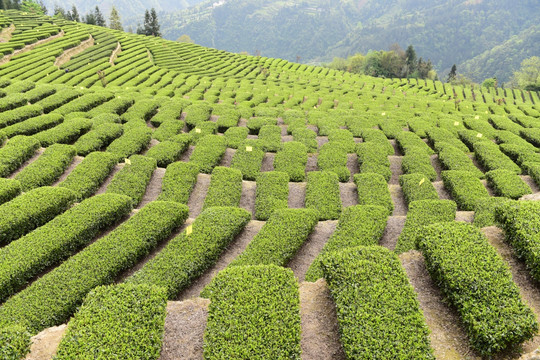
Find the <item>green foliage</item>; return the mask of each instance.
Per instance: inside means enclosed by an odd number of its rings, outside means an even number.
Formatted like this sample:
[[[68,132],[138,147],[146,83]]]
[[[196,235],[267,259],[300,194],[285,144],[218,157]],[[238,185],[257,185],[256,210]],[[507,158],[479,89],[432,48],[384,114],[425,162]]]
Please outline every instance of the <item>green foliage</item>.
[[[419,241],[419,246],[425,258],[428,271],[449,301],[456,309],[461,318],[473,348],[484,356],[491,356],[512,346],[520,344],[536,334],[538,327],[534,314],[522,301],[518,287],[514,284],[509,268],[479,229],[469,224],[461,223],[446,223],[425,227]]]
[[[307,176],[305,203],[305,208],[309,209],[313,209],[317,211],[319,216],[319,220],[327,220],[338,219],[342,208],[340,194],[338,176],[333,172],[322,171],[324,172],[314,171],[316,172],[309,172]]]
[[[384,248],[376,246],[352,248],[329,254],[323,258],[321,266],[336,307],[337,317],[340,329],[340,339],[347,358],[362,359],[384,359],[395,358],[434,359],[429,339],[429,330],[425,322],[415,293],[397,256]]]
[[[145,193],[153,173],[157,165],[154,159],[140,155],[133,155],[129,158],[129,162],[125,163],[123,168],[117,173],[115,175],[107,187],[106,193],[111,193],[129,196],[132,200],[133,207],[136,207],[142,199]]]
[[[531,188],[516,174],[509,170],[500,169],[498,170],[493,170],[486,173],[486,177],[489,185],[493,188],[496,195],[512,199],[518,199],[527,194],[531,194],[532,192]]]
[[[538,162],[525,162],[524,164],[523,162],[523,167],[531,177],[538,186],[540,183],[540,163]]]
[[[283,144],[283,148],[275,155],[273,167],[277,171],[287,173],[289,176],[289,181],[294,182],[300,182],[305,180],[305,170],[308,158],[306,146],[300,142],[292,141],[294,142],[287,142]]]
[[[182,162],[176,162],[169,165],[166,170],[162,183],[162,188],[158,200],[165,201],[174,201],[183,204],[187,204],[191,192],[197,181],[198,168],[195,164]]]
[[[451,145],[447,145],[442,147],[439,151],[438,158],[441,163],[443,168],[447,170],[466,171],[472,174],[476,177],[482,179],[484,175],[474,164],[471,159],[463,152],[459,149]]]
[[[0,354],[4,360],[18,360],[23,358],[30,352],[31,336],[29,332],[24,328],[18,325],[9,326],[0,328]]]
[[[477,200],[481,198],[490,197],[486,189],[478,178],[473,173],[466,171],[452,170],[442,171],[442,178],[444,185],[458,205],[459,209],[465,211],[473,211]]]
[[[358,197],[358,205],[366,205],[381,206],[387,208],[389,216],[393,212],[394,208],[389,189],[386,181],[382,175],[371,173],[354,174],[354,182],[357,187]]]
[[[184,122],[177,120],[166,120],[161,123],[158,129],[155,130],[152,136],[155,139],[159,141],[164,141],[180,133],[184,126]]]
[[[516,71],[513,76],[516,83],[522,88],[529,90],[533,90],[537,91],[540,90],[540,58],[537,56],[532,56],[532,57],[525,59],[522,61],[520,70]]]
[[[401,166],[402,170],[405,174],[409,174],[418,173],[425,175],[430,182],[436,180],[437,174],[431,163],[430,156],[426,153],[424,149],[420,148],[409,148],[402,160],[402,164]]]
[[[507,202],[511,201],[510,199],[499,197],[490,197],[488,198],[484,198],[477,200],[476,204],[473,224],[480,228],[498,225],[495,214],[496,208]]]
[[[199,172],[208,174],[212,172],[213,168],[218,165],[226,151],[226,141],[223,136],[215,135],[207,135],[199,140],[195,149],[190,158],[190,162],[197,166]]]
[[[60,262],[79,249],[90,242],[98,233],[116,222],[131,211],[131,202],[128,197],[117,195],[108,194],[93,197],[70,209],[42,226],[19,239],[0,249],[0,256],[2,260],[0,270],[0,282],[1,286],[0,299],[4,300],[9,296],[15,293],[24,286],[36,275],[48,267]],[[12,310],[17,311],[18,307],[16,305]]]
[[[398,239],[395,252],[399,254],[415,249],[418,237],[422,235],[425,226],[437,223],[448,222],[453,222],[455,218],[457,207],[455,202],[448,200],[440,200],[420,200],[414,201],[409,204],[409,211],[406,218],[405,225]]]
[[[360,173],[370,173],[382,175],[386,181],[389,181],[392,174],[390,167],[390,162],[387,155],[384,150],[384,147],[374,142],[369,142],[358,144],[358,149],[357,151]]]
[[[0,178],[0,205],[5,203],[11,200],[19,195],[22,191],[20,182],[12,179]]]
[[[7,111],[0,113],[0,127],[4,127],[15,124],[30,118],[36,117],[42,114],[43,110],[42,106],[34,104],[32,105],[28,105],[21,108]]]
[[[107,123],[98,126],[94,126],[94,129],[79,138],[74,144],[74,145],[77,150],[77,154],[81,156],[85,156],[94,151],[98,151],[109,145],[114,140],[123,134],[123,128],[121,124]]]
[[[294,256],[313,230],[318,220],[316,211],[308,209],[278,209],[273,213],[260,231],[249,244],[242,254],[235,259],[229,266],[263,265],[270,265],[285,266]]]
[[[103,286],[95,288],[86,297],[81,307],[69,323],[68,328],[58,348],[56,359],[93,359],[97,352],[103,357],[113,357],[147,359],[157,359],[161,351],[163,329],[165,320],[167,300],[165,291],[161,288],[142,285],[122,284],[114,286]]]
[[[61,115],[52,113],[52,114],[43,115],[36,117],[30,118],[21,122],[16,123],[7,127],[2,130],[8,137],[12,137],[18,135],[33,135],[40,132],[47,130],[56,126],[62,123],[64,119]]]
[[[507,170],[512,172],[516,174],[521,174],[521,169],[512,160],[502,153],[497,145],[493,143],[489,142],[479,142],[474,145],[475,156],[483,167],[489,170]]]
[[[208,322],[204,337],[204,359],[292,359],[299,360],[301,351],[300,344],[300,311],[298,285],[291,270],[271,265],[263,266],[233,267],[220,272],[214,280],[211,287],[205,290],[204,295],[211,300],[209,309]]]
[[[275,210],[284,209],[288,208],[289,186],[289,176],[285,173],[277,171],[270,171],[262,173],[257,176],[257,188],[255,198],[255,219],[264,221],[268,220]]]
[[[307,152],[313,153],[317,151],[318,145],[316,138],[317,134],[313,130],[302,127],[298,127],[300,128],[296,128],[292,131],[292,135],[294,140],[303,144],[307,147]]]
[[[213,169],[209,188],[203,204],[203,210],[212,207],[238,207],[242,193],[242,173],[237,169],[222,167],[220,166]]]
[[[249,131],[246,127],[232,127],[228,129],[224,133],[226,140],[226,144],[228,148],[236,149],[243,144],[248,135]]]
[[[116,155],[120,158],[127,158],[132,155],[140,152],[147,147],[151,140],[152,129],[146,127],[137,127],[130,129],[125,129],[124,134],[115,140],[107,147],[106,151],[112,153]]]
[[[319,153],[317,157],[317,165],[319,170],[324,171],[331,171],[337,174],[340,182],[348,182],[351,175],[349,170],[347,166],[347,161],[348,159],[346,147],[343,146],[339,143],[334,143],[330,142],[325,144],[319,149]]]
[[[231,161],[231,168],[237,169],[241,171],[244,180],[249,180],[254,181],[260,173],[265,154],[262,148],[261,140],[247,140],[239,146]]]
[[[155,285],[163,287],[167,290],[168,299],[174,299],[179,292],[184,289],[196,278],[201,275],[204,271],[215,263],[222,252],[244,228],[251,218],[251,214],[245,210],[240,208],[212,207],[202,212],[191,226],[192,231],[190,235],[184,232],[168,242],[167,246],[126,281],[131,283]]]
[[[399,182],[404,194],[405,200],[407,204],[409,204],[414,201],[421,200],[435,200],[439,199],[438,193],[431,182],[426,179],[425,175],[417,173],[402,175],[399,178]]]
[[[33,136],[40,142],[42,147],[47,147],[53,144],[58,143],[69,144],[74,142],[82,135],[89,131],[92,126],[91,120],[83,118],[76,118],[74,119],[68,120],[53,128],[39,133]]]
[[[429,155],[434,154],[434,151],[416,134],[412,132],[406,131],[400,131],[396,137],[397,144],[402,152],[407,156],[410,150],[415,151],[421,150],[425,151]]]
[[[163,168],[167,167],[170,164],[178,160],[182,154],[186,151],[189,146],[189,141],[178,142],[167,140],[160,143],[150,148],[146,154],[147,157],[155,159],[157,162],[157,166]]]
[[[29,137],[21,135],[11,138],[5,146],[0,149],[0,177],[6,177],[19,168],[24,162],[32,157],[37,149],[40,147],[39,141],[33,137]]]
[[[387,208],[379,206],[359,205],[346,207],[341,215],[336,229],[319,254],[310,266],[306,274],[306,281],[315,281],[323,276],[321,265],[321,260],[327,253],[360,246],[364,246],[377,245],[382,237],[384,233],[387,223],[388,213]]]

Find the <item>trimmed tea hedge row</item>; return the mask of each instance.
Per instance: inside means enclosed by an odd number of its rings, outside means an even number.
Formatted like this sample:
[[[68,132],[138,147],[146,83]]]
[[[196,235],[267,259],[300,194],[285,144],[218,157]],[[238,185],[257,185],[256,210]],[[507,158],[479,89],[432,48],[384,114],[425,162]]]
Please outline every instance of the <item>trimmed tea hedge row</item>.
[[[451,132],[443,128],[432,127],[428,129],[427,128],[426,133],[431,145],[436,147],[440,144],[446,143],[453,146],[462,152],[468,152],[469,150],[467,146],[461,141]]]
[[[416,148],[409,148],[402,160],[401,168],[404,173],[407,174],[419,173],[423,174],[427,177],[430,182],[436,180],[437,174],[431,163],[431,159],[429,155],[423,149],[414,147]]]
[[[199,140],[190,158],[190,163],[194,164],[198,167],[198,171],[202,173],[210,174],[214,168],[219,164],[226,150],[226,141],[223,136],[215,135],[207,135]]]
[[[424,255],[428,271],[450,302],[457,310],[464,324],[472,347],[483,356],[490,356],[514,345],[518,345],[534,336],[539,328],[534,314],[522,301],[518,287],[514,284],[509,268],[479,229],[469,224],[457,223],[438,224],[425,227],[420,237],[419,246]]]
[[[262,164],[265,154],[262,148],[262,144],[260,140],[247,140],[240,146],[239,146],[232,159],[231,164],[231,168],[238,169],[242,174],[244,180],[249,180],[253,181],[256,180],[261,171]]]
[[[27,282],[46,268],[58,263],[88,243],[102,230],[113,224],[129,213],[131,206],[130,199],[124,196],[108,194],[93,197],[70,209],[32,232],[0,249],[1,266],[0,271],[0,301],[4,300],[24,286]]]
[[[382,175],[371,173],[354,174],[354,182],[357,187],[358,197],[358,205],[375,205],[385,207],[388,211],[389,216],[393,211],[394,207],[388,185]]]
[[[64,119],[61,115],[57,114],[49,114],[36,117],[30,118],[21,122],[11,125],[3,129],[2,132],[8,137],[13,137],[17,135],[32,135],[40,132],[54,127],[62,123]]]
[[[91,129],[92,125],[91,120],[83,118],[76,118],[74,119],[67,120],[55,127],[39,133],[33,136],[40,141],[42,147],[47,147],[53,144],[58,143],[70,144],[77,140],[82,135]]]
[[[347,162],[348,158],[346,148],[342,146],[338,143],[325,143],[319,150],[317,158],[317,165],[319,170],[324,171],[331,171],[337,174],[340,182],[348,182],[351,175],[349,170],[347,166]]]
[[[281,137],[281,127],[274,125],[265,125],[259,130],[258,138],[261,142],[263,151],[268,152],[276,152],[280,150],[282,146]]]
[[[54,144],[45,150],[39,158],[20,171],[14,178],[20,182],[23,191],[27,191],[37,187],[52,185],[64,172],[71,163],[76,154],[76,150],[72,145]]]
[[[322,172],[316,171],[314,172],[309,172],[307,176],[305,203],[305,207],[309,209],[313,209],[317,211],[319,216],[319,220],[325,220],[338,219],[342,208],[340,193],[338,176],[332,172]]]
[[[401,131],[396,138],[399,148],[403,154],[407,155],[409,151],[415,149],[419,149],[425,152],[426,154],[431,155],[435,153],[418,135],[412,132],[405,131]]]
[[[289,189],[288,185],[289,179],[288,174],[281,172],[274,171],[270,172],[263,172],[257,177],[256,188],[255,211],[255,219],[264,221],[268,220],[273,213],[279,209],[284,209],[288,208],[288,199]]]
[[[359,169],[360,173],[373,173],[381,175],[388,181],[390,180],[392,173],[390,169],[390,162],[386,153],[385,154],[384,148],[380,146],[375,142],[370,142],[368,143],[364,143],[358,144],[358,150],[357,150]]]
[[[521,170],[519,166],[515,164],[512,160],[505,155],[501,151],[497,145],[491,142],[479,142],[474,145],[475,156],[478,160],[481,165],[487,170],[497,170],[502,169],[511,171],[517,174],[521,174]]]
[[[242,254],[235,259],[229,266],[262,265],[270,265],[285,266],[293,257],[308,237],[313,230],[318,220],[316,211],[308,209],[279,209],[274,212],[259,232],[252,240]]]
[[[308,152],[313,153],[317,151],[318,147],[318,143],[316,139],[317,133],[312,130],[303,127],[295,128],[292,131],[293,140],[301,143],[305,145]]]
[[[416,249],[416,239],[422,234],[424,226],[442,222],[451,222],[455,219],[457,207],[455,201],[445,200],[418,200],[410,203],[404,227],[398,239],[395,252],[399,254],[411,250]]]
[[[205,198],[203,206],[203,210],[212,207],[238,207],[240,203],[240,199],[242,194],[242,174],[239,170],[231,168],[218,166],[212,171],[211,180],[206,197]]]
[[[208,135],[213,135],[217,134],[217,127],[216,123],[212,122],[204,122],[191,129],[189,133],[191,137],[194,144],[197,144],[199,140],[200,139]]]
[[[121,284],[113,286],[100,286],[91,291],[86,297],[81,307],[70,322],[56,353],[56,359],[93,359],[96,353],[105,358],[117,357],[126,359],[133,358],[144,360],[153,360],[159,358],[162,345],[162,337],[166,313],[167,300],[165,291],[161,288],[142,285]]]
[[[467,155],[459,149],[451,145],[447,145],[440,148],[438,155],[438,158],[441,163],[443,168],[447,170],[466,171],[471,173],[478,178],[482,179],[484,176],[483,172],[478,169]]]
[[[473,224],[480,228],[497,225],[496,217],[495,214],[497,207],[512,200],[500,197],[490,197],[488,198],[482,198],[476,201],[475,211]]]
[[[162,183],[161,192],[157,200],[168,201],[173,201],[184,204],[187,204],[191,193],[197,181],[198,171],[198,166],[192,163],[176,162],[169,165],[166,170]]]
[[[52,95],[41,100],[35,103],[42,107],[44,113],[48,113],[54,110],[59,108],[63,105],[66,104],[82,95],[83,92],[72,88],[68,89],[61,90]]]
[[[167,238],[174,229],[181,225],[188,215],[188,210],[186,206],[179,204],[167,202],[152,202],[127,221],[111,232],[64,262],[59,266],[37,280],[25,289],[9,299],[0,309],[2,321],[24,325],[32,332],[37,332],[47,327],[54,326],[64,322],[74,313],[83,300],[87,293],[97,286],[112,283],[119,274],[132,266],[161,242]],[[107,194],[103,196],[124,198],[130,206],[130,199],[120,195]]]
[[[114,94],[106,91],[101,91],[99,92],[86,94],[54,110],[54,112],[58,113],[62,115],[66,115],[72,112],[85,112],[90,110],[114,98]]]
[[[179,120],[166,120],[160,124],[159,128],[155,130],[152,136],[155,139],[159,141],[164,141],[180,133],[184,126],[184,122]]]
[[[467,171],[448,170],[442,172],[442,178],[444,185],[456,202],[460,210],[469,211],[473,211],[477,200],[481,198],[490,197],[488,192],[480,180],[472,173]]]
[[[334,251],[361,246],[377,245],[382,237],[384,233],[387,223],[388,212],[385,207],[377,206],[356,205],[345,208],[341,215],[336,229],[319,254],[310,266],[306,274],[306,281],[315,281],[323,276],[321,265],[321,260],[325,254]]]
[[[278,151],[275,156],[273,166],[276,171],[287,173],[289,176],[289,181],[294,182],[302,182],[305,178],[305,170],[308,158],[306,146],[299,142],[294,141],[284,143],[282,150]]]
[[[298,285],[292,271],[275,266],[249,266],[229,268],[219,273],[214,280],[211,287],[205,290],[204,296],[210,298],[208,321],[204,336],[204,359],[238,359],[243,358],[258,359],[300,359],[301,350],[300,345],[300,310]]]
[[[174,299],[179,292],[184,289],[196,278],[216,262],[222,252],[244,228],[251,218],[251,214],[242,208],[213,207],[202,212],[191,226],[192,231],[189,235],[184,232],[170,241],[164,249],[131,277],[127,279],[127,282],[162,286],[167,289],[168,299]]]
[[[125,129],[124,134],[115,140],[107,147],[106,151],[115,154],[121,158],[127,158],[132,155],[140,152],[147,147],[151,140],[152,130],[146,126],[144,127],[136,127],[129,129]]]
[[[154,159],[140,155],[132,155],[122,169],[117,173],[115,175],[107,187],[106,192],[129,196],[132,200],[133,207],[136,207],[142,199],[145,193],[153,173],[157,166],[156,162]]]
[[[249,131],[246,127],[233,127],[225,130],[224,136],[226,140],[226,146],[229,148],[236,149],[244,143],[247,138]]]
[[[426,324],[415,293],[397,256],[385,248],[377,246],[351,248],[329,254],[322,261],[322,269],[336,307],[341,342],[347,358],[353,359],[434,359],[429,339],[429,330]]]
[[[17,325],[11,325],[13,326],[0,327],[0,353],[4,359],[15,360],[23,359],[30,351],[31,341],[31,335],[24,327]]]
[[[58,186],[67,188],[74,191],[77,195],[77,200],[79,201],[88,197],[94,194],[110,173],[116,164],[118,159],[114,154],[103,152],[95,152],[88,154],[83,160],[67,177],[64,181],[59,184]]]
[[[6,177],[19,168],[22,164],[33,156],[35,152],[40,146],[39,141],[33,137],[29,137],[20,135],[11,138],[5,146],[0,149],[0,177]]]
[[[524,195],[533,193],[531,189],[516,173],[509,170],[500,169],[498,170],[493,170],[486,173],[486,178],[490,187],[492,187],[497,196],[506,197],[512,199],[518,199]]]
[[[0,128],[1,128],[21,122],[27,119],[39,116],[44,112],[42,106],[33,104],[35,105],[28,105],[21,108],[3,112],[0,115]]]
[[[500,144],[500,150],[513,161],[517,164],[521,166],[525,162],[531,161],[536,162],[540,162],[540,154],[534,151],[537,150],[532,150],[527,146],[520,145],[511,143]]]
[[[107,123],[98,126],[86,134],[80,137],[74,144],[78,155],[85,156],[94,151],[98,151],[109,145],[114,140],[123,134],[123,128],[121,124]]]
[[[0,205],[5,203],[11,200],[20,195],[22,190],[20,182],[12,179],[0,178]]]
[[[406,203],[409,204],[414,201],[421,200],[435,200],[439,199],[438,193],[432,183],[428,180],[424,174],[413,173],[413,174],[400,175],[399,179],[399,183],[403,191]]]
[[[157,162],[157,166],[163,168],[167,167],[170,164],[178,160],[182,154],[186,151],[189,146],[189,141],[183,142],[183,143],[167,140],[160,143],[150,148],[146,154],[147,157],[155,159]]]
[[[362,129],[361,136],[366,143],[369,142],[371,147],[377,145],[379,150],[382,154],[386,156],[390,156],[395,154],[394,148],[385,135],[381,130],[373,129]]]

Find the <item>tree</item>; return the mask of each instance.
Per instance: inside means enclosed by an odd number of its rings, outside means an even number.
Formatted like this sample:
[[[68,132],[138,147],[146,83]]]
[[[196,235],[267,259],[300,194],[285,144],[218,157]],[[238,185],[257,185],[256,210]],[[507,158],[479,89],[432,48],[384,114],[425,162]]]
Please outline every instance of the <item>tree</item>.
[[[482,86],[489,89],[490,88],[496,88],[497,86],[497,78],[495,77],[491,78],[488,78],[483,81]]]
[[[94,13],[89,13],[85,15],[84,21],[86,24],[95,25],[96,25],[96,19]]]
[[[529,58],[522,61],[520,70],[516,71],[513,76],[513,81],[521,88],[531,91],[540,91],[540,57],[534,56]]]
[[[44,15],[47,15],[48,11],[47,7],[46,6],[43,2],[44,1],[40,0],[39,3],[40,6]]]
[[[150,14],[148,10],[145,10],[144,21],[142,28],[139,23],[137,26],[137,34],[144,35],[149,35],[150,31]]]
[[[40,5],[34,0],[24,0],[20,6],[20,10],[26,12],[35,14],[42,15],[44,14],[42,9]]]
[[[454,64],[451,69],[448,75],[447,82],[451,82],[455,80],[457,75],[457,66]]]
[[[69,18],[70,16],[69,20],[76,21],[76,22],[80,22],[80,17],[77,9],[75,5],[72,5],[72,8],[70,12],[68,12]]]
[[[409,45],[406,50],[405,53],[405,59],[407,66],[407,75],[416,71],[417,65],[417,56],[413,46]]]
[[[365,60],[365,57],[360,53],[358,53],[354,55],[349,57],[347,61],[348,61],[348,65],[346,66],[346,70],[353,73],[362,73],[363,71],[364,64]]]
[[[94,12],[95,21],[95,25],[103,27],[106,27],[106,23],[104,18],[98,6],[96,6]]]
[[[116,9],[113,5],[111,11],[111,12],[109,20],[109,26],[111,29],[123,31],[123,29],[118,11]]]
[[[67,17],[66,13],[64,9],[58,5],[55,5],[54,8],[54,16],[60,18],[66,19]]]
[[[157,37],[161,37],[160,27],[157,16],[156,10],[153,8],[151,8],[150,15],[150,33],[149,35]]]
[[[185,34],[181,35],[176,41],[182,43],[194,43],[194,42],[190,37],[189,35]]]

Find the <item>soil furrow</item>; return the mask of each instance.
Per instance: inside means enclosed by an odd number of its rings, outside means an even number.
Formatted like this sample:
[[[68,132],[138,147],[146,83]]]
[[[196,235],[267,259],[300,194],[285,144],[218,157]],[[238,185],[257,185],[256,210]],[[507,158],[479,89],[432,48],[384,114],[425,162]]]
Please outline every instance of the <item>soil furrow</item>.
[[[191,218],[195,218],[199,215],[202,210],[203,204],[210,184],[211,176],[206,174],[198,174],[197,181],[193,189],[188,202],[189,214]]]
[[[252,218],[254,218],[255,212],[256,185],[256,182],[252,181],[242,181],[242,192],[239,206],[244,209],[248,210],[252,214]]]
[[[345,207],[353,206],[358,204],[358,197],[357,188],[355,184],[353,183],[340,183],[339,186],[340,190],[340,194],[342,205],[342,207],[347,208]]]
[[[306,191],[306,182],[299,183],[289,182],[289,186],[288,207],[291,208],[303,208],[305,199]]]
[[[392,214],[394,216],[401,216],[406,215],[407,211],[407,207],[404,196],[401,186],[397,185],[388,185],[393,204],[394,204],[394,210]]]
[[[141,208],[147,204],[157,199],[161,192],[162,181],[166,171],[164,168],[156,168],[153,173],[144,195],[140,203],[136,208]]]
[[[22,170],[35,161],[41,156],[46,149],[44,148],[38,148],[32,157],[26,161],[16,170],[11,174],[7,177],[11,179],[12,179],[16,177]]]
[[[382,238],[379,243],[379,245],[387,248],[393,251],[396,246],[398,238],[402,231],[406,220],[406,216],[389,216],[388,218],[386,227]]]
[[[403,172],[401,166],[403,158],[402,156],[389,156],[390,165],[390,169],[392,173],[392,175],[389,181],[389,184],[395,185],[399,184],[399,176],[403,174]]]

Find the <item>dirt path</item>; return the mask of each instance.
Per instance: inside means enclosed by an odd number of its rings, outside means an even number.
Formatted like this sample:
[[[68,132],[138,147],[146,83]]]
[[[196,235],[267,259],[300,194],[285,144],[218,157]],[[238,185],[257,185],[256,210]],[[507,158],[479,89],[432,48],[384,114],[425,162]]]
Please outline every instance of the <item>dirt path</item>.
[[[113,66],[116,64],[114,62],[118,56],[121,52],[122,51],[120,41],[119,43],[118,41],[117,46],[112,53],[109,59],[109,63]]]
[[[161,142],[155,139],[151,139],[148,145],[140,154],[144,156],[146,156],[147,152],[153,147],[159,144]]]
[[[351,172],[351,176],[349,181],[352,182],[354,177],[354,174],[358,174],[359,172],[358,158],[357,154],[348,154],[347,165],[347,169],[348,167],[350,174]]]
[[[196,146],[190,145],[186,151],[182,154],[179,160],[180,161],[184,162],[188,162],[190,158],[190,157],[193,152]]]
[[[246,226],[242,232],[237,237],[220,256],[215,265],[209,269],[201,276],[196,280],[187,288],[178,295],[178,300],[187,300],[199,296],[201,291],[206,287],[217,273],[225,268],[238,256],[242,253],[254,237],[260,230],[265,223],[266,222],[251,220]]]
[[[355,184],[353,183],[339,183],[340,193],[343,208],[359,204],[358,203],[358,197],[357,188]]]
[[[403,155],[400,150],[396,140],[394,139],[389,139],[390,144],[394,147],[394,155],[392,156],[403,156]]]
[[[383,234],[383,236],[379,244],[379,245],[387,248],[393,251],[396,248],[397,240],[403,229],[405,222],[407,216],[389,216],[387,221],[387,225]]]
[[[263,159],[261,168],[261,172],[265,172],[274,171],[274,167],[273,165],[275,157],[275,154],[273,153],[265,153],[265,155]]]
[[[342,348],[339,337],[339,332],[335,307],[324,279],[319,279],[316,283],[302,282],[299,287],[300,298],[301,334],[301,347],[302,351],[301,360],[315,360],[324,359],[341,360],[346,358]]]
[[[136,208],[141,208],[147,204],[157,199],[161,192],[162,181],[166,171],[164,168],[156,168],[153,173],[149,183],[146,189],[146,191],[140,203]]]
[[[234,149],[227,148],[224,155],[223,156],[219,165],[219,166],[230,167],[231,165],[232,159],[236,152],[236,150]]]
[[[293,272],[299,281],[304,281],[308,269],[313,261],[321,251],[324,246],[335,230],[338,223],[337,219],[328,221],[320,221],[315,227],[313,231],[292,260],[287,265]]]
[[[306,171],[306,175],[309,172],[318,170],[317,161],[317,154],[310,154],[309,153],[308,158],[305,171]]]
[[[407,207],[404,196],[401,186],[397,185],[389,185],[389,189],[393,204],[394,204],[394,210],[392,214],[394,216],[401,216],[406,215],[407,211]]]
[[[443,170],[439,160],[438,159],[438,155],[436,154],[430,156],[430,158],[432,166],[435,170],[437,174],[437,177],[435,181],[441,181],[441,173]]]
[[[11,179],[12,179],[16,177],[22,170],[35,161],[41,156],[46,149],[44,148],[40,148],[38,149],[37,149],[32,157],[26,161],[16,170],[11,174],[7,177]]]
[[[167,307],[167,315],[165,319],[165,328],[161,353],[160,360],[175,360],[179,359],[186,360],[196,360],[203,359],[203,337],[207,322],[209,301],[208,299],[198,298],[181,302],[168,302]]]
[[[99,188],[96,193],[96,195],[105,193],[108,186],[116,174],[123,168],[125,164],[124,163],[120,163],[115,165],[111,172],[104,181]]]
[[[55,66],[60,67],[64,64],[68,62],[72,57],[81,53],[88,48],[94,45],[94,39],[90,34],[90,38],[82,42],[77,46],[66,50],[58,57],[56,59],[54,63]]]
[[[495,196],[493,189],[488,185],[487,180],[481,180],[481,181],[483,185],[486,189],[489,195],[493,197],[494,196]]]
[[[446,190],[442,181],[437,181],[432,183],[436,190],[438,194],[440,199],[445,200],[452,200],[452,198],[449,192]]]
[[[303,208],[305,199],[306,191],[306,182],[298,183],[290,182],[289,185],[288,208]]]
[[[199,215],[202,210],[203,204],[210,184],[211,176],[207,174],[198,174],[197,181],[189,198],[188,204],[189,210],[189,215],[191,218],[195,218]]]
[[[316,138],[318,145],[319,150],[322,146],[323,145],[329,142],[328,137],[326,136],[317,136]]]
[[[256,187],[256,182],[252,181],[242,181],[242,193],[240,201],[240,207],[247,210],[252,214],[252,218],[254,218],[255,212]]]
[[[520,175],[521,179],[528,185],[530,186],[533,193],[533,194],[536,193],[540,192],[540,188],[538,186],[530,176],[526,175]]]
[[[403,172],[401,166],[403,158],[402,156],[389,156],[390,165],[390,169],[392,173],[392,175],[389,181],[389,184],[396,185],[400,184],[399,183],[399,176],[403,174]]]
[[[456,214],[455,221],[462,222],[472,223],[474,219],[474,211],[457,211]]]
[[[445,305],[444,298],[441,292],[433,282],[427,271],[423,257],[420,252],[413,250],[399,255],[402,266],[405,270],[410,281],[415,290],[428,327],[431,331],[430,338],[432,347],[437,359],[451,360],[466,359],[478,359],[470,349],[468,339],[464,331],[461,326],[461,322],[458,316],[453,309]]]
[[[36,335],[31,338],[32,344],[30,348],[30,353],[26,356],[25,360],[48,360],[52,359],[55,354],[65,332],[67,328],[67,324],[63,324],[55,327],[48,328]]]
[[[11,24],[9,27],[3,28],[1,32],[0,33],[0,43],[10,42],[8,41],[11,39],[13,31],[15,30],[15,28],[14,24]]]
[[[60,183],[64,181],[71,173],[84,159],[84,157],[79,156],[75,156],[73,160],[66,170],[60,177],[60,178],[55,181],[52,186],[56,186]]]
[[[64,36],[64,31],[62,30],[57,34],[55,35],[45,39],[39,40],[36,42],[32,44],[27,45],[23,48],[18,50],[16,50],[12,53],[4,56],[4,57],[0,59],[0,65],[2,65],[8,62],[15,56],[29,51],[40,45],[54,40],[63,36]]]

